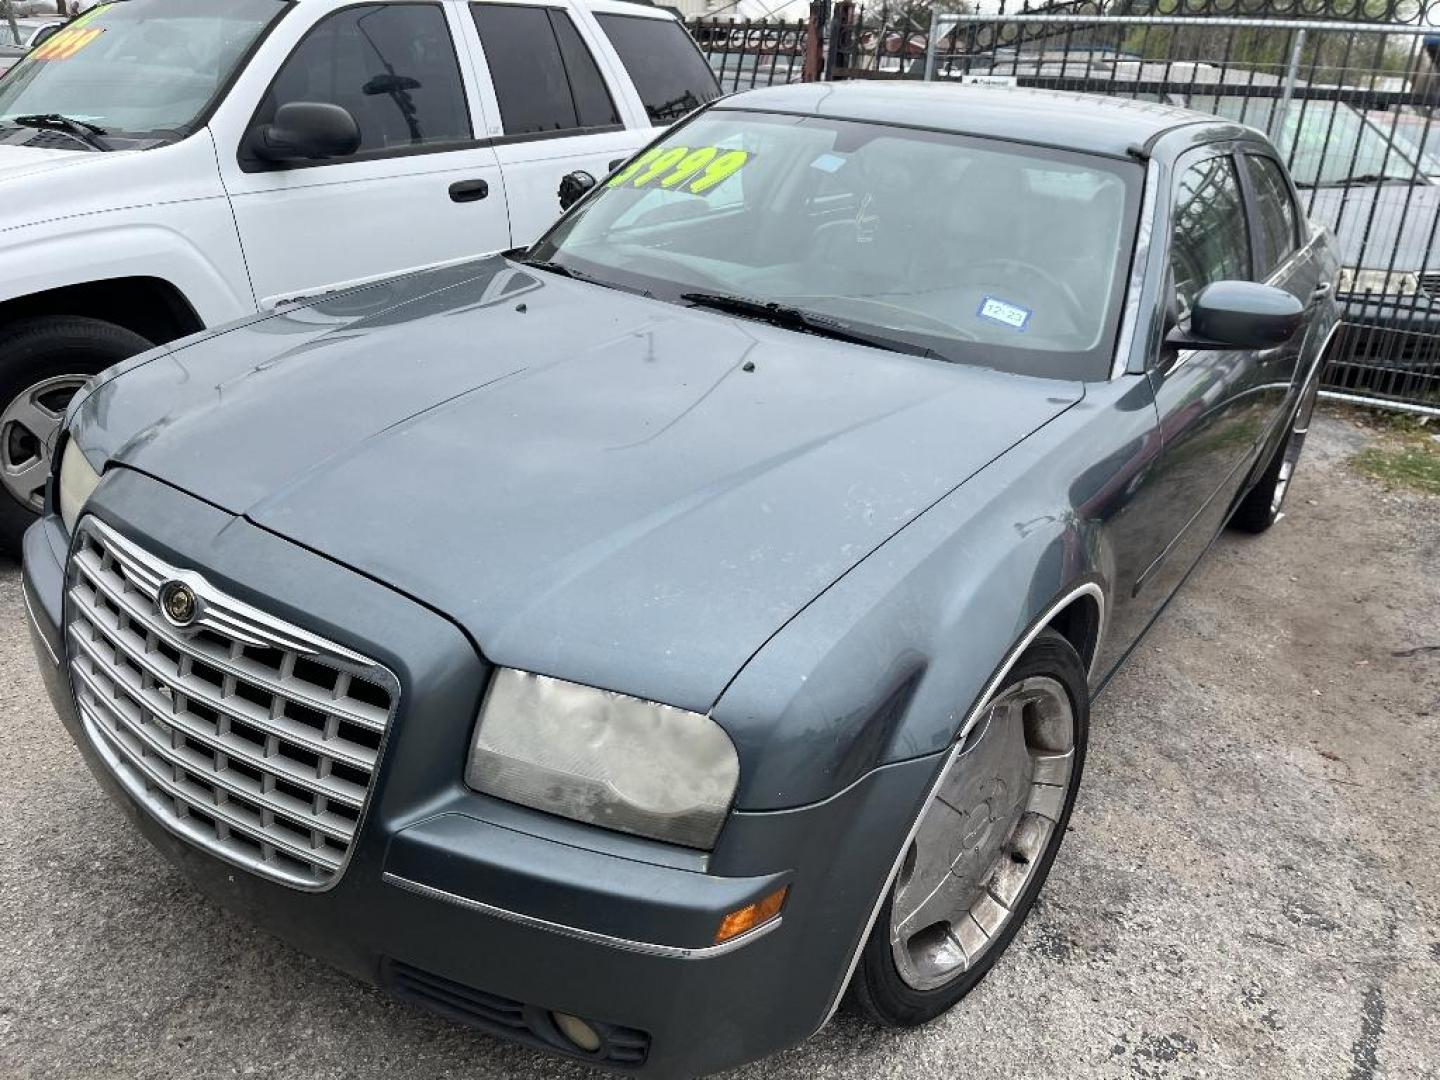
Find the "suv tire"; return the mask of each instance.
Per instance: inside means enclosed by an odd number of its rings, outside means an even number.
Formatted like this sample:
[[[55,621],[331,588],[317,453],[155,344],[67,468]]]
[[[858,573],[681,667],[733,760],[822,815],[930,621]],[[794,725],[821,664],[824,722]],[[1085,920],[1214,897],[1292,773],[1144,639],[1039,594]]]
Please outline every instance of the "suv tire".
[[[149,340],[117,325],[92,318],[66,316],[25,319],[0,328],[0,553],[19,554],[22,534],[35,521],[43,505],[45,487],[51,468],[56,439],[68,402],[90,376],[153,346]]]

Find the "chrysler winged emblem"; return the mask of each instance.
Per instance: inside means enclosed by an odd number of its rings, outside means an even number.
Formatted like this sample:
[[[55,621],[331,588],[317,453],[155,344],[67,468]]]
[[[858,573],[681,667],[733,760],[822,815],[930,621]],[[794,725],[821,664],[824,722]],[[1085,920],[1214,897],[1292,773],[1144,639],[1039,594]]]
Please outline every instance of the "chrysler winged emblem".
[[[173,580],[163,585],[159,594],[161,612],[167,621],[177,628],[184,628],[193,625],[200,616],[200,602],[194,591],[185,583]]]

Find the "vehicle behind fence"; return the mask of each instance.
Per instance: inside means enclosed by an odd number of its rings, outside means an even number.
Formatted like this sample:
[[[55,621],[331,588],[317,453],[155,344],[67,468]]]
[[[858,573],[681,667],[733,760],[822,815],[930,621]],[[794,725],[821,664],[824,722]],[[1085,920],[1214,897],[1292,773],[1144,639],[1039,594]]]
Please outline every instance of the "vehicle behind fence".
[[[912,79],[1068,90],[1129,98],[1138,109],[1173,104],[1227,117],[1266,131],[1289,162],[1303,208],[1337,237],[1344,268],[1334,284],[1346,321],[1333,343],[1323,381],[1328,395],[1440,414],[1440,117],[1440,33],[1426,4],[1440,17],[1440,0],[1403,4],[1396,0],[1274,0],[1242,4],[1235,0],[1192,0],[1181,14],[1159,14],[1142,0],[1078,1],[1006,13],[922,12],[918,25],[913,8],[864,10],[850,4],[815,5],[807,22],[779,24],[702,20],[691,25],[726,91],[813,78]]]

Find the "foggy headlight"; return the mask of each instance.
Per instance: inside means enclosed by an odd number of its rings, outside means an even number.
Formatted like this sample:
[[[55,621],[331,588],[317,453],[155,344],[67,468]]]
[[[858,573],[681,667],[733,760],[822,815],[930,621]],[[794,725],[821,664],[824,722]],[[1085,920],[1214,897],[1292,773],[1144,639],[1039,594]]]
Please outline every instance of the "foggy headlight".
[[[1414,272],[1345,267],[1340,270],[1338,288],[1339,293],[1414,296],[1419,290],[1418,275]]]
[[[85,505],[101,481],[101,475],[91,465],[73,439],[67,439],[62,457],[59,480],[58,509],[67,533],[73,534],[76,522]]]
[[[466,783],[474,789],[519,804],[610,829],[703,849],[713,847],[738,784],[738,756],[726,732],[707,716],[619,694],[503,667],[496,673],[482,706],[466,769]]]

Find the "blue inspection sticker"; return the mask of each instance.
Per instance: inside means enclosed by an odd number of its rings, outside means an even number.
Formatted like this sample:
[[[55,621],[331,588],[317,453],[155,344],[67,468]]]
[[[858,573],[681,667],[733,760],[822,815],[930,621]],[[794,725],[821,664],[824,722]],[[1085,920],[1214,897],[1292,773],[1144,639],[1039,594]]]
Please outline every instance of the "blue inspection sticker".
[[[820,155],[810,163],[810,167],[832,174],[839,170],[847,162],[847,156],[840,154],[827,152]]]
[[[1032,314],[1031,310],[1008,302],[992,296],[985,295],[976,313],[978,317],[1001,324],[1019,332],[1024,331]]]

